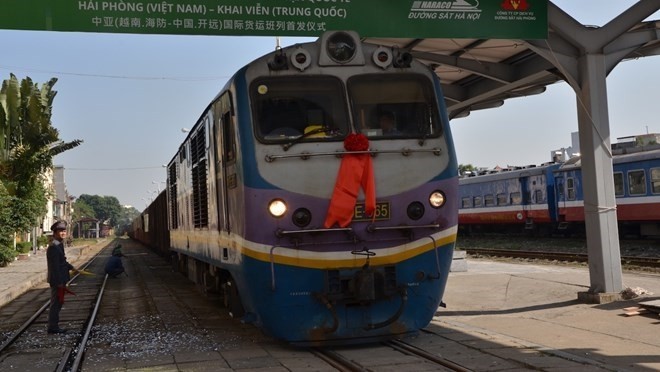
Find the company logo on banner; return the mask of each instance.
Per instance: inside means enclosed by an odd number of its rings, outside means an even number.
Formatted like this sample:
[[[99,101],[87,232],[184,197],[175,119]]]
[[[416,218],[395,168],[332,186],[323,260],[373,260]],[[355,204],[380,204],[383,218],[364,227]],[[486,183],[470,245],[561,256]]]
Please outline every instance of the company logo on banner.
[[[318,36],[327,30],[354,30],[364,37],[439,38],[496,38],[541,39],[547,38],[547,0],[482,0],[422,1],[340,0],[58,0],[0,0],[0,29],[71,31],[115,33],[212,35],[312,36]]]
[[[456,1],[413,1],[410,11],[409,18],[416,19],[444,19],[448,20],[455,19],[479,19],[482,11],[479,7],[479,1],[474,1],[470,2],[462,0],[458,0]]]
[[[506,10],[517,11],[525,11],[528,9],[529,5],[528,5],[526,0],[505,0],[502,4],[502,9]]]
[[[408,19],[456,20],[477,20],[481,18],[482,14],[482,10],[478,1],[457,0],[455,1],[413,1],[409,11]],[[493,19],[497,21],[536,21],[535,11],[532,10],[528,11],[530,7],[527,0],[504,0],[500,5],[500,9],[495,14]]]

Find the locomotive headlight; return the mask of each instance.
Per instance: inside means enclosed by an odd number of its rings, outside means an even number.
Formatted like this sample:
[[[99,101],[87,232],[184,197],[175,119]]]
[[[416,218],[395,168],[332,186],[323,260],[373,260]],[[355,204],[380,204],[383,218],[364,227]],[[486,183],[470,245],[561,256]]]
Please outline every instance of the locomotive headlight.
[[[286,203],[283,200],[279,199],[275,199],[270,202],[268,208],[270,213],[273,217],[280,218],[286,213],[287,209]]]
[[[312,218],[311,213],[308,209],[304,208],[300,208],[295,210],[292,216],[292,222],[297,226],[302,228],[308,226],[311,221]]]
[[[423,217],[424,213],[424,208],[423,204],[417,201],[410,203],[407,208],[407,214],[410,219],[414,220],[418,220]]]
[[[326,49],[328,56],[336,62],[343,63],[350,61],[355,56],[357,49],[354,39],[348,34],[344,32],[338,32],[329,37]]]
[[[438,190],[432,192],[429,197],[429,202],[431,206],[435,208],[439,208],[443,206],[446,202],[446,198],[443,192]]]

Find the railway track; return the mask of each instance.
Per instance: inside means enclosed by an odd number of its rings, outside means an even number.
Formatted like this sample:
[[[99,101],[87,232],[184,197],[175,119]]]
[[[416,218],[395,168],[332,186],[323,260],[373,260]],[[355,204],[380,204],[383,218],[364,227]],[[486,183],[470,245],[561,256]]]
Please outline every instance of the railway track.
[[[16,370],[17,366],[32,366],[36,370],[59,371],[75,371],[79,370],[85,350],[105,288],[106,279],[105,275],[84,276],[78,273],[68,283],[70,289],[74,292],[75,296],[67,295],[60,316],[61,324],[67,324],[68,333],[58,335],[51,335],[46,332],[47,313],[50,303],[48,290],[42,292],[36,300],[43,304],[31,313],[25,314],[26,320],[3,340],[0,346],[0,370]],[[102,272],[104,263],[97,259],[100,253],[108,249],[106,247],[80,268],[90,272]]]
[[[583,253],[557,252],[519,250],[480,248],[464,248],[467,253],[471,255],[475,255],[497,257],[505,257],[556,261],[569,262],[588,262],[588,255]],[[660,258],[654,257],[621,256],[621,261],[624,266],[640,267],[647,268],[660,268]]]
[[[199,294],[199,288],[178,273],[173,273],[170,265],[160,257],[128,240],[125,245],[127,276],[108,280],[102,302],[94,291],[84,292],[81,287],[92,283],[89,276],[71,287],[78,295],[68,298],[62,313],[63,325],[72,330],[64,335],[45,335],[45,316],[36,315],[36,328],[27,330],[34,336],[22,337],[12,345],[13,349],[0,352],[0,371],[24,371],[19,366],[34,366],[33,371],[75,371],[73,358],[79,355],[83,363],[80,370],[136,370],[140,369],[179,370],[238,370],[264,368],[277,368],[291,370],[325,370],[354,371],[430,370],[453,371],[484,370],[486,366],[497,366],[501,369],[522,370],[535,367],[527,361],[530,353],[545,358],[555,358],[555,363],[573,363],[560,355],[523,348],[524,352],[499,353],[503,346],[493,339],[483,340],[483,334],[441,323],[442,314],[416,336],[382,343],[326,348],[301,349],[272,340],[250,325],[243,324],[225,314],[220,298],[210,292],[208,298]],[[89,328],[93,323],[81,315],[90,313],[85,306],[93,301],[102,304],[87,346],[81,346],[85,325]],[[48,293],[37,289],[23,303],[32,303],[34,308],[41,306]],[[27,308],[17,306],[4,313],[25,313],[25,319],[31,315]],[[9,329],[9,317],[2,320],[1,330]],[[11,321],[12,329],[21,325],[22,321]],[[69,309],[67,304],[78,312],[80,317]],[[72,301],[82,301],[82,297],[89,297],[85,303]],[[5,342],[4,337],[0,331],[0,343]],[[89,271],[101,272],[101,267]],[[489,346],[482,349],[484,341]]]
[[[362,347],[350,348],[314,348],[310,350],[315,356],[323,360],[338,371],[347,372],[375,371],[382,370],[383,365],[396,365],[398,370],[434,370],[467,372],[472,370],[448,359],[424,350],[401,340],[389,340],[381,343]]]

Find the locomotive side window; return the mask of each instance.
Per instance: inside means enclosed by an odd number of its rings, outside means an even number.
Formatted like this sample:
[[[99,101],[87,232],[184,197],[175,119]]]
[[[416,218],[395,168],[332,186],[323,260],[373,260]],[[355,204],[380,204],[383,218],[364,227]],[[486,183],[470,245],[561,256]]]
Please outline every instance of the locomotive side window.
[[[574,200],[576,199],[576,195],[575,184],[574,178],[570,177],[566,179],[567,199],[568,200]]]
[[[341,140],[348,131],[348,122],[343,86],[340,80],[329,76],[294,77],[289,76],[259,79],[251,83],[250,92],[255,119],[255,131],[257,138],[266,143],[277,143],[288,142],[296,138],[302,141]]]
[[[520,205],[522,202],[522,196],[520,192],[514,192],[510,194],[511,205]]]
[[[235,162],[236,158],[236,151],[235,130],[231,116],[231,112],[227,111],[222,116],[223,143],[224,155],[227,163],[231,164]]]
[[[473,204],[475,208],[477,207],[481,207],[482,205],[482,198],[481,196],[477,196],[473,198]]]
[[[620,196],[618,197],[624,196],[624,182],[623,173],[621,172],[614,172],[613,175],[614,178],[615,196]]]
[[[495,200],[493,195],[492,194],[488,194],[484,196],[484,203],[486,207],[490,207],[495,206]]]
[[[628,172],[629,194],[632,195],[642,195],[646,194],[646,179],[644,170],[636,170]]]
[[[463,197],[465,198],[462,198],[462,208],[470,208],[472,206],[471,203],[471,198],[467,197]]]
[[[498,194],[497,195],[497,204],[498,206],[502,205],[506,205],[507,203],[507,198],[506,194],[502,193]]]
[[[651,170],[650,168],[652,193],[655,194],[659,194],[660,192],[660,168],[652,168]]]
[[[348,89],[351,101],[356,129],[370,138],[379,138],[392,137],[407,138],[436,137],[441,135],[441,127],[438,117],[437,106],[431,81],[422,75],[410,74],[379,74],[358,76],[348,79]]]

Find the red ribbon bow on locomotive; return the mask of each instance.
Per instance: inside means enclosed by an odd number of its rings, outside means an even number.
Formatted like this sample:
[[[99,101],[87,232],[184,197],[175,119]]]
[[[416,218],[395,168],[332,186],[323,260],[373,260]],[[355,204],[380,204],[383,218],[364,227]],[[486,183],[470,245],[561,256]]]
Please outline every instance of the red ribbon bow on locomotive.
[[[371,153],[352,153],[344,154],[341,162],[326,218],[324,225],[325,228],[330,228],[336,223],[341,227],[345,227],[349,225],[352,220],[357,199],[360,187],[364,190],[365,198],[365,210],[368,216],[373,216],[375,211],[376,199],[374,175]],[[344,147],[347,151],[352,152],[369,151],[369,142],[367,137],[363,134],[355,133],[351,133],[344,139]]]

